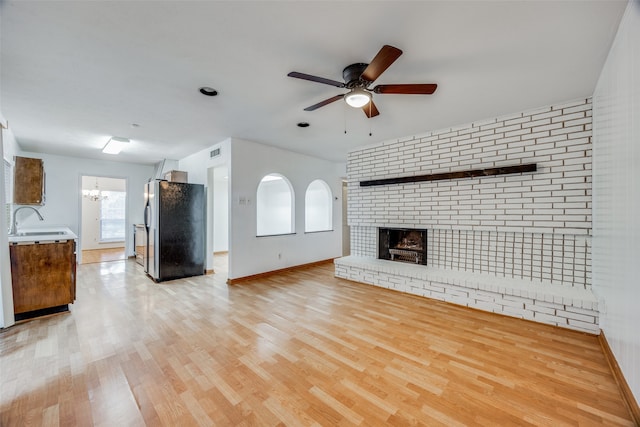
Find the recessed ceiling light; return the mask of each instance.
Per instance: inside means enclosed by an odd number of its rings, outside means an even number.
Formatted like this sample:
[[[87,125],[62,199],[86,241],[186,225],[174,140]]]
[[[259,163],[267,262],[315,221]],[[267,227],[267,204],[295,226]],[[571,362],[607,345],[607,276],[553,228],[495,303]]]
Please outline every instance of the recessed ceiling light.
[[[218,95],[218,92],[214,89],[210,87],[201,87],[199,90],[200,93],[207,96],[214,96]]]
[[[298,125],[296,126],[303,128],[309,127],[311,125],[307,122],[300,122],[296,124]]]

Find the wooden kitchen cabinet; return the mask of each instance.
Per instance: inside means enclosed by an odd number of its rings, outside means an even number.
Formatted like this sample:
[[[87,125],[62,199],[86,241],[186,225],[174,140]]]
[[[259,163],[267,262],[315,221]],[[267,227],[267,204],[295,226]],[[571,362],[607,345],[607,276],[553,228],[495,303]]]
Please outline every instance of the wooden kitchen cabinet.
[[[43,160],[36,158],[30,158],[15,156],[14,179],[14,192],[13,203],[17,205],[44,205],[45,199],[45,176]]]
[[[14,243],[10,245],[10,253],[14,309],[16,315],[23,313],[66,305],[75,301],[76,293],[76,266],[75,243],[73,239],[68,241],[37,243]]]

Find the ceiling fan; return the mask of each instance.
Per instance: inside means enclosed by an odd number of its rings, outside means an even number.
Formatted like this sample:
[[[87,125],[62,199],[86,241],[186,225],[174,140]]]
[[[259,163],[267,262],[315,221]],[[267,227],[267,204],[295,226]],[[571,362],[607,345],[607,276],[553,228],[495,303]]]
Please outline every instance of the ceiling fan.
[[[414,94],[429,95],[435,92],[438,84],[398,84],[378,85],[372,88],[369,87],[388,67],[396,61],[403,52],[398,48],[388,45],[384,45],[369,64],[363,63],[351,64],[344,68],[343,73],[344,83],[338,81],[298,72],[290,72],[287,76],[343,88],[349,89],[348,93],[334,96],[304,109],[306,111],[312,111],[341,99],[345,99],[346,103],[355,108],[361,108],[368,118],[378,116],[379,112],[372,99],[372,94]]]

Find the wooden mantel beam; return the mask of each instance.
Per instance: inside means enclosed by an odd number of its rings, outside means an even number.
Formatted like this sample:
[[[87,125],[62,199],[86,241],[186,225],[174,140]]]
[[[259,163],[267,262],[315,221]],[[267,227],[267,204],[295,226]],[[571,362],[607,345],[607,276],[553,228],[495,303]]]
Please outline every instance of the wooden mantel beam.
[[[537,169],[537,164],[533,163],[531,164],[526,164],[511,166],[500,167],[462,171],[440,173],[424,175],[400,177],[374,180],[360,181],[360,187],[410,183],[454,179],[512,174],[527,172],[535,172]]]

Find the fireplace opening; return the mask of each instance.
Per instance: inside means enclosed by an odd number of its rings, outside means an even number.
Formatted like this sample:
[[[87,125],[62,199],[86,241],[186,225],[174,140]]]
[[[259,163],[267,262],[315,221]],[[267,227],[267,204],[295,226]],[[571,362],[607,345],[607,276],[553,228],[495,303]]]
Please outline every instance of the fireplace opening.
[[[427,229],[409,229],[387,228],[379,228],[378,251],[378,258],[388,260],[426,265],[427,263]]]

